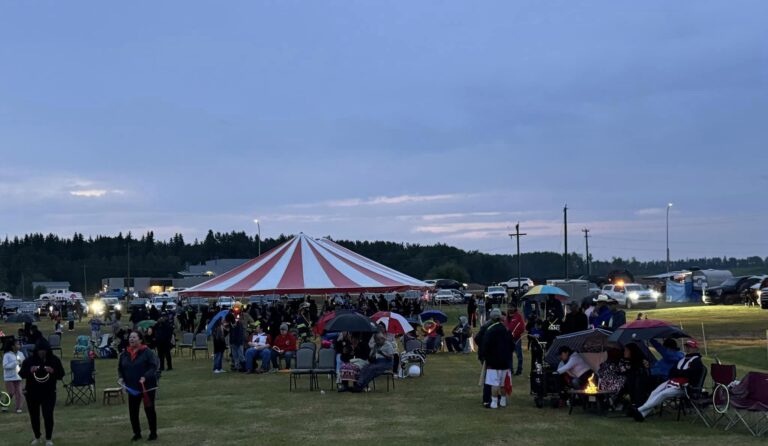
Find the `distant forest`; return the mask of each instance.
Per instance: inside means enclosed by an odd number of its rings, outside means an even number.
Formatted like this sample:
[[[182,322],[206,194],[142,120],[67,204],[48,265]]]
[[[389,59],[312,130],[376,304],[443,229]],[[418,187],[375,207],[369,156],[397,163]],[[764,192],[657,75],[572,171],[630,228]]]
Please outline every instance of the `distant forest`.
[[[173,277],[189,265],[217,258],[252,258],[258,254],[258,239],[243,232],[217,233],[209,231],[204,240],[186,241],[180,233],[167,240],[157,240],[151,231],[137,239],[133,235],[101,236],[85,238],[81,233],[65,239],[55,235],[32,234],[5,240],[0,243],[0,291],[8,291],[15,295],[32,295],[31,285],[32,281],[70,281],[74,290],[95,293],[104,277],[124,277],[128,272],[130,257],[130,274],[134,277]],[[357,241],[335,240],[339,244],[372,259],[417,278],[451,278],[468,283],[491,284],[516,276],[517,256],[467,251],[443,244],[424,245],[379,241]],[[768,259],[755,256],[743,259],[729,258],[707,258],[675,260],[670,267],[674,270],[692,267],[729,269],[735,273],[743,274],[765,272],[768,268]],[[564,262],[562,253],[546,252],[522,253],[522,274],[535,280],[564,277]],[[609,261],[593,260],[591,264],[592,274],[603,275],[614,269],[627,269],[636,275],[647,275],[666,271],[665,261],[640,261],[616,257]],[[586,273],[585,258],[579,254],[573,253],[568,256],[570,278],[574,278]],[[274,239],[262,239],[262,253],[291,238],[282,235]]]

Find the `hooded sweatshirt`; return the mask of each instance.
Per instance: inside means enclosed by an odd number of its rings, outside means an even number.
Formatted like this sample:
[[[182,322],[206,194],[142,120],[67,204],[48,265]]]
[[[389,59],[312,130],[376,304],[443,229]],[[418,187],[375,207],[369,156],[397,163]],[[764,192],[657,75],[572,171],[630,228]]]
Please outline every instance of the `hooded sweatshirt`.
[[[19,373],[20,377],[26,380],[26,395],[33,397],[41,397],[53,395],[56,391],[57,381],[64,378],[65,372],[61,362],[50,350],[50,345],[44,338],[37,342],[32,354],[27,358],[23,362]],[[38,351],[47,351],[46,359],[41,359],[38,355]],[[50,367],[54,371],[49,374],[44,369],[44,367]],[[30,370],[36,366],[40,368],[34,373]]]

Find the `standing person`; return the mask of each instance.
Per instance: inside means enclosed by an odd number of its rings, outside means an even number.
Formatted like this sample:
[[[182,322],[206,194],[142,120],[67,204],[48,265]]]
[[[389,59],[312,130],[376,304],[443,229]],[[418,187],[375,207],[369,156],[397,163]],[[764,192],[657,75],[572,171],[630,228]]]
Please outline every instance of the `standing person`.
[[[226,335],[223,322],[221,320],[216,323],[212,331],[213,345],[214,356],[213,361],[213,373],[216,374],[224,373],[223,366],[223,356],[226,349]]]
[[[486,301],[484,296],[480,295],[477,299],[477,323],[481,325],[485,324],[486,320]]]
[[[231,371],[239,371],[244,370],[244,366],[245,358],[243,348],[245,340],[245,330],[243,324],[242,318],[237,318],[233,316],[230,322],[229,343],[231,358]]]
[[[477,302],[473,294],[468,300],[467,309],[467,314],[469,322],[472,328],[477,328]]]
[[[494,409],[507,406],[508,391],[511,385],[509,382],[511,374],[510,366],[512,359],[513,342],[511,333],[501,321],[501,311],[497,308],[492,310],[490,314],[491,324],[487,329],[483,337],[483,353],[486,367],[485,384],[491,385],[491,399],[489,408]]]
[[[569,304],[569,311],[565,317],[562,327],[562,334],[568,334],[586,330],[589,328],[589,323],[587,315],[582,310],[578,303],[574,301]]]
[[[79,304],[72,309],[72,310],[68,312],[67,316],[68,326],[68,331],[72,331],[74,330],[75,322],[75,318]]]
[[[173,324],[165,312],[160,318],[154,327],[157,352],[159,359],[159,370],[162,371],[173,371],[172,360],[172,356],[171,352],[172,348],[172,342],[174,329]],[[165,365],[167,362],[167,370]]]
[[[45,446],[53,446],[52,438],[54,425],[54,409],[56,401],[56,389],[57,381],[63,379],[65,372],[60,359],[51,353],[49,343],[44,339],[40,339],[36,344],[32,355],[23,361],[19,374],[21,378],[27,380],[25,389],[27,406],[29,411],[32,429],[35,437],[31,445],[41,445],[40,417],[41,411],[44,420],[46,440]]]
[[[121,355],[118,362],[118,368],[119,384],[128,390],[129,415],[133,433],[132,441],[137,441],[142,438],[139,412],[143,399],[145,413],[148,421],[150,434],[147,440],[152,441],[157,439],[157,419],[154,404],[158,382],[158,358],[143,342],[143,335],[138,331],[133,330],[128,337],[129,346]]]
[[[20,351],[20,345],[17,340],[12,338],[7,340],[3,348],[3,367],[5,387],[7,392],[15,403],[15,409],[17,414],[22,413],[23,402],[22,383],[19,374],[22,364],[25,359],[24,355]],[[4,413],[7,410],[3,408]]]
[[[517,356],[517,367],[515,373],[516,377],[522,375],[523,369],[522,337],[526,328],[526,323],[522,315],[519,311],[516,303],[513,302],[508,305],[508,312],[505,324],[512,336],[515,355]],[[510,362],[510,369],[514,368],[511,366],[512,362]]]
[[[488,328],[492,325],[493,321],[488,321],[483,323],[474,338],[475,343],[477,347],[477,353],[478,359],[483,366],[483,370],[485,367],[485,350],[483,341]],[[482,402],[485,408],[490,407],[491,401],[491,386],[485,383],[483,378]]]
[[[615,299],[610,299],[608,303],[610,310],[610,315],[609,319],[605,322],[603,328],[608,329],[606,330],[614,331],[626,323],[626,313],[618,307],[618,301]]]
[[[101,335],[100,333],[103,322],[97,315],[93,315],[95,316],[89,321],[91,332],[91,339],[99,339]]]

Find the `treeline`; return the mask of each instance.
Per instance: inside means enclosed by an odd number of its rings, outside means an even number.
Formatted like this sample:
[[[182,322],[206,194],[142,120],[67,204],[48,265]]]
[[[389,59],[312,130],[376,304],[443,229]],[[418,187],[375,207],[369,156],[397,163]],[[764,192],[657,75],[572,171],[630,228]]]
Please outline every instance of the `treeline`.
[[[210,230],[204,239],[187,242],[180,233],[167,240],[157,240],[151,231],[137,238],[132,235],[101,236],[85,238],[82,234],[75,234],[70,239],[54,235],[32,234],[5,240],[0,243],[0,291],[9,291],[16,295],[32,295],[31,285],[32,281],[70,281],[74,290],[96,292],[103,277],[117,277],[130,276],[173,277],[189,265],[217,258],[252,258],[258,254],[258,238],[242,232],[216,233]],[[372,242],[335,240],[340,244],[365,256],[417,278],[451,278],[464,282],[486,284],[498,282],[516,276],[517,258],[512,255],[488,254],[477,251],[467,251],[443,244],[424,245],[379,241]],[[671,263],[672,270],[692,267],[729,269],[735,272],[756,273],[768,270],[768,259],[755,256],[743,259],[729,258],[706,258],[678,260]],[[534,252],[522,254],[522,274],[539,280],[564,277],[564,255],[551,252]],[[614,258],[609,261],[592,261],[592,274],[603,275],[614,269],[628,269],[636,275],[655,274],[666,270],[666,263],[662,261],[641,262],[635,259]],[[586,273],[586,265],[583,256],[573,253],[568,256],[569,275],[573,278]],[[261,247],[264,252],[288,240],[290,236],[281,235],[277,238],[262,239]]]

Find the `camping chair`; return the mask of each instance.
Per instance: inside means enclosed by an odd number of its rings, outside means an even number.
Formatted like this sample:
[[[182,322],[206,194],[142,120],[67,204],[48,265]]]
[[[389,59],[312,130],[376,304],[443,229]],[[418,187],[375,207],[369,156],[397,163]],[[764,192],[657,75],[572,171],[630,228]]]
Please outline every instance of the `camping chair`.
[[[411,352],[417,349],[421,349],[423,348],[422,343],[420,340],[416,339],[412,339],[412,340],[407,341],[404,347],[406,352]]]
[[[310,375],[310,390],[314,390],[315,386],[314,365],[315,367],[314,358],[314,351],[309,348],[300,348],[296,353],[296,368],[289,370],[289,391],[292,391],[295,386],[297,389],[297,378],[301,375]],[[335,361],[334,363],[334,370],[335,368]]]
[[[182,334],[182,338],[181,343],[176,344],[176,352],[183,356],[184,349],[192,350],[194,346],[194,333],[190,332],[185,332]]]
[[[768,373],[749,372],[738,385],[726,387],[728,399],[725,409],[730,410],[732,422],[725,429],[729,430],[740,422],[744,425],[751,434],[756,437],[768,432]]]
[[[707,427],[711,427],[713,421],[712,417],[708,415],[707,410],[712,403],[712,400],[704,388],[707,375],[707,369],[703,367],[701,375],[697,383],[691,383],[683,386],[684,394],[680,399],[678,406],[678,420],[680,419],[680,415],[685,412],[685,407],[690,406],[699,417],[692,420],[693,423],[699,418]]]
[[[82,335],[77,337],[76,342],[74,349],[74,356],[82,355],[82,359],[88,359],[88,353],[91,349],[91,341],[89,336]]]
[[[318,353],[318,359],[317,368],[313,369],[313,374],[315,383],[319,388],[319,382],[317,378],[318,375],[325,375],[329,377],[331,384],[331,389],[333,389],[333,384],[335,383],[336,371],[336,353],[334,349],[326,348],[321,348]]]
[[[194,336],[194,342],[191,348],[192,356],[193,359],[196,359],[195,351],[205,351],[207,358],[209,354],[208,343],[208,339],[206,333],[199,333]]]
[[[80,402],[86,405],[96,401],[95,388],[95,363],[91,360],[72,360],[70,363],[71,372],[70,377],[70,382],[64,386],[67,391],[66,405],[74,404]]]
[[[712,380],[712,405],[715,413],[712,419],[712,427],[715,427],[723,418],[727,418],[730,424],[733,420],[727,408],[728,404],[728,386],[736,380],[737,370],[735,365],[726,365],[717,363],[713,363],[710,369],[710,373]]]
[[[50,345],[50,349],[52,353],[56,350],[60,350],[60,355],[63,355],[63,350],[61,344],[61,335],[59,334],[52,334],[48,336],[48,341]]]

